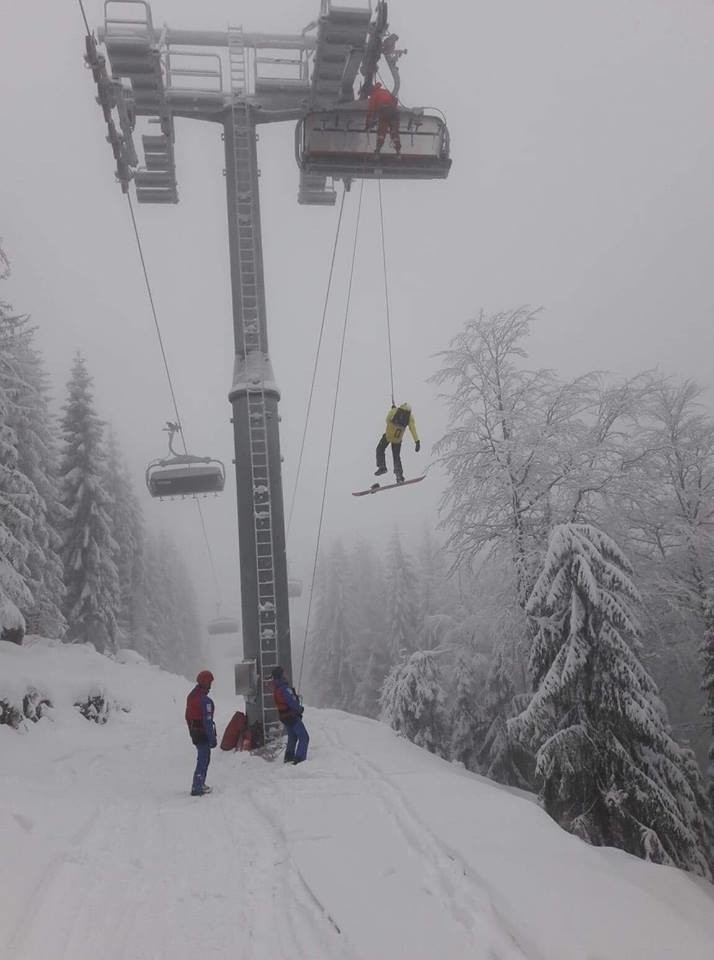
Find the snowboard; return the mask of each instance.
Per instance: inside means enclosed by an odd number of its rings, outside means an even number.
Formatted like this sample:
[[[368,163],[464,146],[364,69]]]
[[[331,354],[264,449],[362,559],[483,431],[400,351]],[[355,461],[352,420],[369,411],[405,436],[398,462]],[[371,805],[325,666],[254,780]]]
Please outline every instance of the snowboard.
[[[378,483],[374,483],[369,489],[353,492],[352,496],[362,496],[400,487],[419,482],[426,478],[424,475],[418,477],[406,480],[401,483],[396,483],[387,484],[383,486]]]

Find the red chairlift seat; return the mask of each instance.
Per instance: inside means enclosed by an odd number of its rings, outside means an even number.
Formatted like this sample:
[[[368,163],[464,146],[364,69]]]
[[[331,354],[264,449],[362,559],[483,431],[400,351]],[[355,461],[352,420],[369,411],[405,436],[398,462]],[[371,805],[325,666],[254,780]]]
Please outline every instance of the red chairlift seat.
[[[378,179],[445,179],[451,167],[449,133],[443,117],[427,111],[400,109],[399,114],[399,128],[401,144],[401,155],[396,154],[388,134],[379,155],[376,151],[377,129],[366,129],[366,103],[359,102],[310,112],[298,123],[296,130],[296,159],[301,170],[308,174],[319,174],[335,178]]]

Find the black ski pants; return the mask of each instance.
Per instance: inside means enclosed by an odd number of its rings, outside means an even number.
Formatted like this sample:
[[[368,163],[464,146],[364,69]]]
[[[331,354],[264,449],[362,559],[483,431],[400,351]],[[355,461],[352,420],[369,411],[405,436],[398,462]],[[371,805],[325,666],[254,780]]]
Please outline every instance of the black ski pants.
[[[403,470],[400,453],[401,453],[401,442],[397,443],[392,442],[391,445],[395,476],[398,478],[403,478]],[[376,448],[376,459],[377,467],[386,469],[386,448],[390,445],[384,433]]]

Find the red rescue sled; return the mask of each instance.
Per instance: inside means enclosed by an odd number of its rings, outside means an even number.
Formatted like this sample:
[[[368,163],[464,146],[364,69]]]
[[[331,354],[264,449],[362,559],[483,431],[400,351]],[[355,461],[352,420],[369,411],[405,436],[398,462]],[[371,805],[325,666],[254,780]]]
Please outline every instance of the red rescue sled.
[[[223,735],[220,745],[221,750],[227,751],[239,749],[251,749],[251,736],[250,731],[247,725],[247,718],[245,713],[241,711],[237,711],[230,720]]]

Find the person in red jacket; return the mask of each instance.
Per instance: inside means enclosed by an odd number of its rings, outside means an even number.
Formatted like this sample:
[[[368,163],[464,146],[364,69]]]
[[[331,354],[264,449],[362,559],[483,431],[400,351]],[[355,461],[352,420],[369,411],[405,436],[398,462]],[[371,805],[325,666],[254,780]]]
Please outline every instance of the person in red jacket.
[[[401,153],[401,144],[399,130],[399,111],[397,99],[377,81],[373,86],[367,102],[368,107],[366,123],[367,130],[377,123],[377,143],[375,152],[380,153],[388,131],[397,156]]]
[[[185,717],[191,739],[197,750],[197,761],[193,779],[191,796],[200,796],[210,792],[211,788],[205,785],[206,774],[210,762],[211,750],[217,746],[217,737],[214,719],[214,703],[208,695],[214,676],[209,670],[201,670],[196,678],[196,685],[187,697]]]

